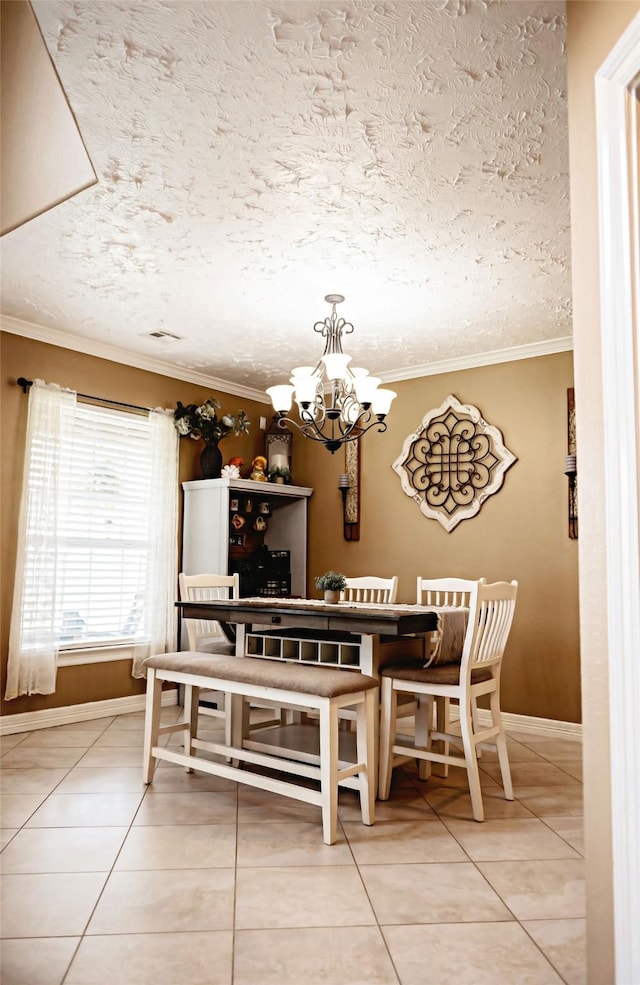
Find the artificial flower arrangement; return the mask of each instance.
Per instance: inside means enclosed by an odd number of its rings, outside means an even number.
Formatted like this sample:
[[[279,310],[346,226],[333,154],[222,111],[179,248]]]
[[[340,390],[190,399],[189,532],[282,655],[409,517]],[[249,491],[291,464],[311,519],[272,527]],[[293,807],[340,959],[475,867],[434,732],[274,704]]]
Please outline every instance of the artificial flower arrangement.
[[[231,433],[235,434],[248,433],[250,423],[244,410],[240,409],[237,415],[227,414],[218,416],[221,405],[217,398],[211,397],[199,405],[193,403],[184,406],[179,400],[174,415],[174,424],[181,437],[189,436],[195,439],[202,438],[208,444],[215,444]]]

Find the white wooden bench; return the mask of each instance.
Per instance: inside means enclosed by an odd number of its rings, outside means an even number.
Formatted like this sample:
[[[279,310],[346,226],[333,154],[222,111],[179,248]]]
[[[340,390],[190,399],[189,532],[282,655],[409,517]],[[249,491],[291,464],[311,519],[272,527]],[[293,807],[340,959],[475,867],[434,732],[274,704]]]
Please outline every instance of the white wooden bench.
[[[320,806],[322,811],[323,837],[327,845],[336,841],[338,784],[359,789],[363,824],[374,824],[375,776],[375,717],[378,705],[378,683],[374,678],[352,671],[288,663],[283,661],[182,651],[155,655],[143,661],[147,671],[147,691],[144,746],[144,783],[152,782],[157,761],[162,760],[234,780]],[[245,700],[253,698],[318,711],[319,717],[320,753],[319,765],[289,758],[285,748],[277,752],[261,753],[243,748],[243,707]],[[224,692],[231,703],[231,742],[209,742],[197,738],[199,688]],[[338,759],[339,709],[356,707],[356,763],[344,763]],[[186,685],[183,720],[163,727],[160,722],[162,682]],[[320,790],[243,768],[244,763],[296,776],[319,780]],[[184,752],[157,745],[160,735],[180,731],[185,733]],[[217,754],[232,762],[219,762],[197,756],[198,749]]]

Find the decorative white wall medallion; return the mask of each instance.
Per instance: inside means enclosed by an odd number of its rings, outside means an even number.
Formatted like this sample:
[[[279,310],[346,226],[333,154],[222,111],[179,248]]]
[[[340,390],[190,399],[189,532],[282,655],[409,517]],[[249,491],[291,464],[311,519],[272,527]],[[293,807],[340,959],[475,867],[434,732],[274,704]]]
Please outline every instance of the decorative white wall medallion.
[[[506,470],[517,460],[515,455],[505,447],[500,429],[485,422],[477,407],[461,404],[454,395],[449,395],[440,407],[427,413],[418,428],[405,440],[401,454],[391,466],[399,475],[404,492],[415,500],[425,516],[438,520],[447,531],[451,532],[458,523],[477,514],[485,500],[501,488]]]

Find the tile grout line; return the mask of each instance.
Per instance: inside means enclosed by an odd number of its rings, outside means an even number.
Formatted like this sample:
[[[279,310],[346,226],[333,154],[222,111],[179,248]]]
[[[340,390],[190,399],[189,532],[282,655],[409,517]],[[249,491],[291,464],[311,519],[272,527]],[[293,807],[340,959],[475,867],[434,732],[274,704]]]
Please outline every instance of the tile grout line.
[[[148,793],[149,785],[145,785],[146,787],[131,820],[110,868],[107,872],[102,888],[89,915],[79,939],[78,944],[63,976],[60,985],[64,985],[82,944],[85,939],[87,930],[95,914],[97,908],[102,898],[121,853],[125,843],[133,827],[136,818]]]

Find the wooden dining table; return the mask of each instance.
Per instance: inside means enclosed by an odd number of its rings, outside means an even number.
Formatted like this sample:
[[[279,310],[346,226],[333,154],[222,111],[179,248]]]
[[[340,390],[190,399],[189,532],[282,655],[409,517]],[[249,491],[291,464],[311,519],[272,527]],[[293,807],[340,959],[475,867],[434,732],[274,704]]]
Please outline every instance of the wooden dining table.
[[[185,601],[176,603],[182,618],[198,618],[218,621],[229,639],[235,642],[237,656],[264,656],[344,667],[377,677],[382,653],[404,652],[418,654],[416,644],[423,635],[437,629],[437,614],[431,609],[414,604],[381,604],[342,602],[334,604],[312,599],[250,597],[230,600]],[[297,649],[274,645],[263,647],[260,653],[253,643],[259,643],[260,639],[297,641],[307,645]],[[332,644],[337,647],[336,660],[332,660]],[[349,659],[339,660],[343,650]],[[295,658],[286,656],[295,652]]]
[[[342,668],[378,678],[381,664],[402,658],[425,659],[425,636],[438,628],[438,616],[434,610],[414,604],[381,604],[342,602],[334,604],[312,599],[250,597],[230,600],[182,601],[176,603],[182,619],[193,618],[218,621],[230,641],[234,641],[238,657],[254,656]],[[243,745],[255,751],[275,749],[253,731],[246,734]],[[301,763],[310,762],[308,750],[293,751],[286,742],[291,758],[299,758]],[[379,723],[376,715],[374,740],[377,760]],[[377,767],[374,772],[374,784],[377,791]]]

